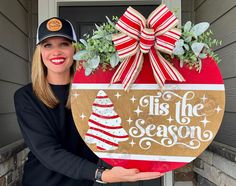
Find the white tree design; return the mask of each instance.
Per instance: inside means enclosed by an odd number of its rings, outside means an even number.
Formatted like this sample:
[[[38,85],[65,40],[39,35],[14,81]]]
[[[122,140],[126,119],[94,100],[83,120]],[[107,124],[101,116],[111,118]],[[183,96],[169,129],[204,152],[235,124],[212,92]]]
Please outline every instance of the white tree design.
[[[119,142],[128,140],[128,135],[121,125],[121,119],[119,115],[114,111],[114,106],[113,104],[107,95],[102,89],[98,93],[92,106],[92,113],[88,121],[89,129],[86,134],[85,137],[85,142],[91,144],[96,144],[97,149],[103,151],[113,150],[118,149],[119,143],[118,145]]]

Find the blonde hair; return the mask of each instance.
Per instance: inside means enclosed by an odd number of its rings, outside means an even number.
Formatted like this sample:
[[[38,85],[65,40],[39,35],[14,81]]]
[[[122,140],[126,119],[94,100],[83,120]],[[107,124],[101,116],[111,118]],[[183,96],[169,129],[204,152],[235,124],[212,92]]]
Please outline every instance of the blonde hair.
[[[32,65],[32,70],[31,74],[32,84],[33,90],[35,94],[44,104],[50,108],[53,108],[59,104],[59,100],[58,99],[54,94],[47,80],[47,69],[42,60],[41,55],[40,49],[40,45],[37,45],[33,56]],[[76,62],[74,62],[70,70],[71,82],[74,75],[76,68]],[[68,98],[66,106],[68,108],[70,108],[71,104],[70,103],[71,93],[71,89],[70,89]]]

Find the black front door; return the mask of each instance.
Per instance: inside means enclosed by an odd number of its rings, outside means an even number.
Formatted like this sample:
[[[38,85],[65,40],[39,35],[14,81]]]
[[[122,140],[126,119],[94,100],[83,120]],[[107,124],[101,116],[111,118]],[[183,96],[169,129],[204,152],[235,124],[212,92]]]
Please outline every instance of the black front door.
[[[59,9],[59,13],[60,17],[70,20],[75,27],[78,38],[82,38],[85,33],[89,33],[91,34],[93,29],[95,29],[95,23],[98,25],[102,23],[107,21],[105,17],[106,16],[110,18],[111,20],[112,16],[116,16],[120,17],[125,11],[127,9],[128,5],[120,5],[118,6],[60,6]],[[143,16],[147,18],[148,16],[157,6],[143,5],[137,5],[135,6],[131,6],[140,12]]]

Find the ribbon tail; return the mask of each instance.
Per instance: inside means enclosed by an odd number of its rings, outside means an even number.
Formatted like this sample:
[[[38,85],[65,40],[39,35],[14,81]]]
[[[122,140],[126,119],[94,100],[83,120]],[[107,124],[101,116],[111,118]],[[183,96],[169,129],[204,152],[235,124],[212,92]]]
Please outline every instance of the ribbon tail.
[[[168,61],[158,52],[159,53],[157,53],[160,59],[160,60],[163,64],[167,70],[167,71],[170,76],[171,77],[166,80],[169,80],[181,82],[187,81],[185,79],[179,71]]]
[[[161,54],[152,47],[149,53],[150,60],[153,72],[154,77],[157,83],[163,88],[166,80],[170,80],[182,82],[185,81],[184,77],[180,74],[176,68],[171,65],[168,61],[164,59]]]
[[[126,74],[124,79],[122,83],[123,83],[123,87],[125,91],[129,90],[133,83],[134,83],[142,68],[143,60],[143,55],[141,51],[139,50],[138,50],[136,55],[134,56],[134,60],[129,68],[127,69],[128,71]]]
[[[129,58],[127,58],[122,62],[121,63],[118,68],[115,72],[113,76],[112,77],[110,84],[112,84],[121,80],[121,77],[128,64],[130,60],[130,56]]]

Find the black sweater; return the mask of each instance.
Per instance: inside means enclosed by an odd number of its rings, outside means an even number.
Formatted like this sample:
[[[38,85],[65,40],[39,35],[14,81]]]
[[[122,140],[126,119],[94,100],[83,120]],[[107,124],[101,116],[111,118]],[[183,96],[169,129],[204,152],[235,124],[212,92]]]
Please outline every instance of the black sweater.
[[[32,88],[32,84],[28,84],[16,92],[14,98],[17,117],[24,139],[30,150],[27,160],[24,167],[23,186],[88,186],[93,184],[95,172],[98,166],[97,165],[98,158],[92,153],[81,138],[76,129],[72,116],[71,110],[67,109],[65,106],[67,100],[69,89],[69,85],[50,85],[53,91],[60,101],[59,105],[53,109],[51,109],[44,105],[34,94]]]

